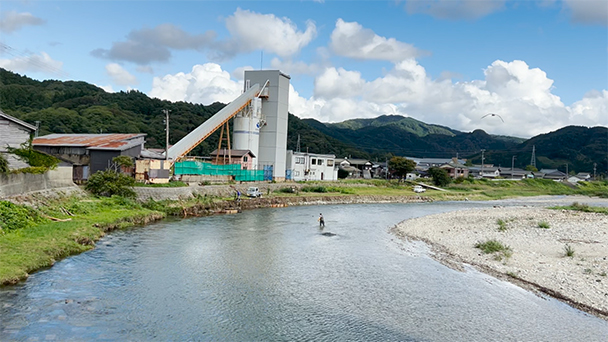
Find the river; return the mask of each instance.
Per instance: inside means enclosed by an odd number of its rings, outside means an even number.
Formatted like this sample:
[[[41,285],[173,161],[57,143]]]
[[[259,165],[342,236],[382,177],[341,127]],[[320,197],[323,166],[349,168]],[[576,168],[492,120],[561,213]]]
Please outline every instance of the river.
[[[451,202],[417,204],[379,204],[308,206],[251,210],[239,214],[165,221],[148,226],[113,232],[98,242],[94,250],[62,260],[51,268],[32,274],[26,283],[0,288],[0,340],[5,341],[397,341],[605,341],[608,334],[608,322],[582,312],[554,299],[537,295],[469,268],[466,272],[452,270],[431,259],[425,244],[401,242],[387,231],[404,219],[474,206],[484,207],[492,203]],[[316,219],[322,211],[327,227],[320,232]],[[321,232],[332,232],[335,236],[324,236]]]

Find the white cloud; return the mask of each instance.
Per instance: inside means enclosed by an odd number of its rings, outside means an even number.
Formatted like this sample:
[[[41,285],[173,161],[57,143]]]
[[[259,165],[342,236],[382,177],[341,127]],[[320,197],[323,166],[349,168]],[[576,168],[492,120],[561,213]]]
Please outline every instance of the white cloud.
[[[600,24],[608,27],[608,1],[604,0],[563,0],[564,7],[570,11],[572,16],[572,21],[574,22],[590,24]]]
[[[564,105],[558,97],[552,93],[553,82],[540,68],[532,68],[522,61],[495,61],[485,69],[483,79],[464,82],[454,82],[449,79],[432,79],[423,67],[412,58],[395,64],[384,76],[366,81],[358,71],[327,67],[315,80],[314,95],[308,98],[301,96],[291,84],[289,98],[289,112],[303,118],[314,118],[323,122],[337,122],[355,118],[370,118],[388,114],[397,114],[409,116],[427,123],[439,124],[463,131],[482,129],[489,133],[528,137],[570,125],[583,125],[587,126],[608,125],[608,90],[594,91],[570,106]],[[243,81],[231,79],[229,73],[216,64],[196,65],[190,73],[181,73],[155,78],[150,96],[176,101],[184,101],[207,104],[217,101],[228,103],[241,94]],[[490,116],[481,119],[486,113],[498,113],[504,120],[504,124],[499,118]]]
[[[327,69],[315,79],[314,86],[314,93],[317,98],[324,98],[326,99],[352,97],[359,96],[363,88],[365,82],[361,77],[361,73],[354,71],[348,71],[342,68],[337,69],[332,67]]]
[[[287,18],[279,18],[272,14],[262,14],[238,8],[234,14],[226,19],[226,26],[232,37],[231,40],[218,45],[219,53],[218,58],[224,58],[231,57],[238,53],[262,50],[284,57],[292,56],[298,53],[302,48],[306,46],[315,38],[317,33],[315,24],[311,21],[306,22],[306,30],[303,32],[298,30],[296,25]]]
[[[152,89],[149,96],[171,101],[182,101],[203,104],[207,105],[216,102],[228,103],[232,101],[241,94],[242,87],[242,83],[231,80],[230,75],[227,71],[222,70],[220,65],[213,63],[207,63],[203,65],[195,65],[190,73],[178,73],[174,75],[167,75],[161,78],[156,76],[153,80]]]
[[[62,70],[63,62],[53,60],[46,52],[42,52],[38,55],[33,55],[22,57],[17,57],[13,59],[0,59],[0,67],[19,73],[31,73],[38,72],[46,74],[52,74],[64,76],[66,75]]]
[[[430,15],[436,18],[456,20],[463,19],[476,19],[500,10],[504,9],[505,0],[436,0],[432,1],[426,0],[406,0],[405,10],[410,14],[418,13],[422,13]]]
[[[98,85],[96,83],[96,86],[100,88],[109,93],[114,93],[115,91],[111,85],[104,85],[106,86]]]
[[[361,25],[355,22],[346,22],[341,19],[338,19],[334,30],[331,35],[330,47],[334,53],[343,56],[360,59],[371,59],[378,60],[399,61],[405,59],[417,57],[423,53],[412,45],[398,41],[393,38],[387,38],[376,35],[372,30],[363,28]]]
[[[46,22],[43,19],[36,17],[30,13],[25,12],[21,13],[14,11],[10,11],[4,13],[0,19],[0,31],[10,33],[18,30],[26,26],[42,25]]]
[[[123,86],[136,84],[138,83],[137,78],[126,70],[121,66],[115,63],[107,64],[105,68],[106,69],[106,73],[110,76],[113,82],[119,85],[123,85]]]

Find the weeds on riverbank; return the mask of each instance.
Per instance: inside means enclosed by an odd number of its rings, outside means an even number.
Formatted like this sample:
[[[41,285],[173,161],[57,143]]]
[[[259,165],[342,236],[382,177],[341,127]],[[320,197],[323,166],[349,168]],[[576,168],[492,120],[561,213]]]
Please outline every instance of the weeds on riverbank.
[[[134,201],[120,197],[100,198],[89,196],[74,196],[60,199],[45,199],[31,207],[11,204],[5,201],[0,202],[4,206],[10,206],[12,210],[0,210],[4,218],[3,225],[10,224],[0,237],[0,284],[14,283],[27,277],[30,272],[52,265],[56,260],[91,249],[96,241],[109,230],[147,223],[165,217],[164,213],[147,209]],[[5,218],[9,212],[9,219]]]
[[[507,224],[504,220],[500,219],[497,219],[498,230],[502,232],[507,230]]]
[[[538,224],[538,228],[547,229],[551,228],[550,227],[550,224],[548,222],[544,221],[540,221]]]
[[[606,214],[608,215],[608,208],[604,207],[600,207],[590,206],[587,204],[575,202],[574,202],[569,206],[557,206],[551,207],[548,209],[566,210],[570,210],[575,211],[599,213]]]
[[[498,261],[512,257],[512,251],[510,247],[502,244],[502,243],[496,240],[488,240],[484,242],[480,242],[476,243],[475,247],[481,250],[485,254],[495,254],[494,259]]]
[[[572,247],[568,244],[567,243],[564,247],[565,255],[567,257],[573,257],[575,253],[575,251],[573,247]]]

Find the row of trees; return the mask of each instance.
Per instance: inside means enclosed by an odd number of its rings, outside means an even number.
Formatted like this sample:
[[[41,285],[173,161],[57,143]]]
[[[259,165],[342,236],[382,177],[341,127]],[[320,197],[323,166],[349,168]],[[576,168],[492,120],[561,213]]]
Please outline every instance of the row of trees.
[[[391,170],[394,175],[397,176],[400,181],[404,179],[408,173],[412,173],[415,169],[416,163],[412,160],[402,157],[396,156],[390,159],[388,163],[389,170]],[[447,185],[451,182],[451,178],[445,169],[433,167],[428,170],[429,174],[432,178],[435,185],[439,186],[443,186]]]

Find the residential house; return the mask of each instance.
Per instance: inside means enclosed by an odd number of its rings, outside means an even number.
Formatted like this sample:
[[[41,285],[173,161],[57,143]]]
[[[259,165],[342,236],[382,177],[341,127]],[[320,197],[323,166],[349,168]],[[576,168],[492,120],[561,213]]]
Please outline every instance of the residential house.
[[[336,159],[336,163],[338,164],[340,168],[348,172],[349,172],[349,178],[359,178],[372,179],[372,173],[373,163],[369,160],[365,159],[349,158],[344,158],[342,159]]]
[[[476,165],[469,167],[469,173],[477,178],[483,178],[494,179],[502,176],[501,175],[500,168],[492,165],[494,164],[486,164],[482,165]]]
[[[8,162],[10,169],[17,169],[30,166],[27,163],[21,160],[13,154],[9,154],[7,147],[15,148],[19,148],[21,144],[28,142],[32,133],[36,131],[36,127],[0,111],[0,153]]]
[[[592,179],[592,177],[590,173],[582,172],[580,172],[575,175],[575,176],[581,180],[586,181],[591,181]]]
[[[92,174],[98,171],[104,170],[111,166],[112,159],[118,156],[125,155],[134,158],[138,158],[144,146],[146,134],[140,133],[132,134],[52,134],[36,138],[32,142],[34,149],[54,156],[63,161],[70,163],[73,168],[73,178],[75,182],[86,180]]]
[[[221,165],[234,164],[240,164],[242,170],[251,170],[256,169],[257,165],[253,165],[253,161],[256,156],[249,150],[225,149],[221,149],[218,154],[218,150],[214,150],[211,154],[211,162],[215,164]]]
[[[543,178],[545,179],[549,179],[553,180],[560,181],[566,180],[568,176],[567,174],[556,169],[541,169],[539,172],[544,174]]]
[[[468,167],[462,164],[457,161],[451,161],[447,163],[440,166],[440,168],[445,169],[451,178],[456,179],[454,178],[462,177],[467,178],[469,174],[469,170]]]
[[[330,181],[334,181],[338,179],[337,175],[338,171],[336,166],[335,155],[325,154],[319,154],[303,152],[295,152],[291,150],[288,150],[286,156],[286,178],[295,181],[323,180]]]

